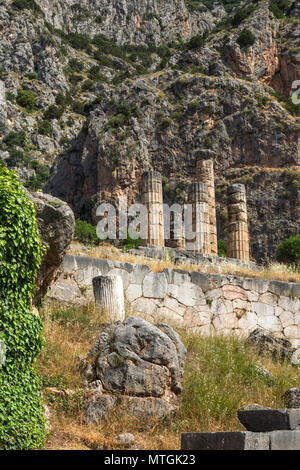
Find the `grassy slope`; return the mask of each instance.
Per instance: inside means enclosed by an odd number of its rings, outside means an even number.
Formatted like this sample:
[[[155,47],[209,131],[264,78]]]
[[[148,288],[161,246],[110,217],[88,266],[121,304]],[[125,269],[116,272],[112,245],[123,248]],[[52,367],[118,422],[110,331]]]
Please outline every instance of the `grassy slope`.
[[[38,360],[37,366],[45,387],[54,386],[75,391],[75,395],[62,397],[50,395],[45,390],[45,398],[52,412],[52,428],[45,449],[96,449],[103,446],[109,449],[118,448],[113,439],[121,432],[131,432],[135,435],[137,446],[141,449],[180,449],[180,433],[188,431],[217,431],[242,430],[243,426],[237,421],[236,412],[240,407],[250,403],[258,403],[275,408],[283,406],[281,396],[287,388],[300,385],[300,369],[274,361],[269,357],[261,357],[253,348],[245,347],[241,341],[233,337],[200,337],[186,331],[178,331],[188,351],[185,372],[182,402],[177,417],[170,422],[160,423],[153,420],[143,423],[121,412],[112,414],[107,422],[97,426],[89,426],[83,423],[81,379],[77,369],[77,356],[86,354],[96,338],[101,327],[101,322],[93,306],[44,309],[46,345]],[[256,364],[262,364],[277,378],[272,384],[256,369]]]

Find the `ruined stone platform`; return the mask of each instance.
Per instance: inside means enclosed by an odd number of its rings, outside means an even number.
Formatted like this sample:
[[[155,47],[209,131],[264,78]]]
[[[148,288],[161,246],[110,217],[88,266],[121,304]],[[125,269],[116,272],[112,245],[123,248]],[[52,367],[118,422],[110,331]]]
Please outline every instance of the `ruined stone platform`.
[[[281,430],[267,433],[255,433],[247,431],[235,432],[195,433],[183,433],[181,436],[181,450],[300,450],[300,431],[289,431]]]
[[[241,423],[246,427],[247,431],[225,432],[220,432],[182,433],[181,438],[181,450],[300,450],[300,408],[277,410],[269,408],[263,408],[257,409],[249,408],[238,411],[238,417]]]
[[[168,255],[170,256],[175,264],[179,264],[188,262],[192,264],[224,265],[228,264],[237,266],[238,267],[249,268],[258,272],[262,268],[254,262],[241,260],[233,258],[225,258],[210,254],[203,254],[192,251],[172,248],[168,247],[162,248],[150,245],[145,246],[141,246],[135,249],[127,251],[131,254],[138,256],[142,256],[153,259],[164,259]]]

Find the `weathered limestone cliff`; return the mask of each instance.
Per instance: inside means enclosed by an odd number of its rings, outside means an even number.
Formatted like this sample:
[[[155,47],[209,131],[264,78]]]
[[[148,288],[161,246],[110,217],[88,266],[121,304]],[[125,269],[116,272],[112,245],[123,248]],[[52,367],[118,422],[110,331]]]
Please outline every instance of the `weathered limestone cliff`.
[[[256,174],[246,183],[252,256],[261,261],[273,256],[278,242],[297,231],[299,223],[299,123],[300,109],[289,98],[293,82],[300,79],[300,0],[288,2],[288,8],[276,0],[255,2],[233,1],[231,7],[222,2],[179,0],[80,0],[11,0],[0,2],[0,131],[1,135],[0,158],[15,169],[30,189],[42,189],[70,203],[77,217],[93,220],[98,201],[113,200],[126,193],[130,200],[140,200],[139,178],[146,168],[162,172],[166,202],[184,201],[185,197],[184,184],[195,177],[195,162],[200,151],[215,159],[216,182],[221,186],[240,178],[245,179],[245,171]],[[225,238],[225,205],[219,204],[217,213],[219,238]]]

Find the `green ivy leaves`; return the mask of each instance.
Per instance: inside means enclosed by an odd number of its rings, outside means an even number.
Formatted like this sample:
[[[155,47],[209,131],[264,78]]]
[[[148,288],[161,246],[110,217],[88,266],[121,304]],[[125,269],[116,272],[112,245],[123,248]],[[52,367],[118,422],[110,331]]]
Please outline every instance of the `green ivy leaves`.
[[[16,174],[4,166],[0,166],[0,326],[1,340],[5,343],[6,353],[5,363],[0,367],[0,449],[30,449],[39,447],[43,444],[45,436],[45,425],[43,407],[40,394],[40,383],[33,365],[36,357],[43,345],[43,326],[41,320],[31,312],[30,302],[36,287],[36,278],[37,270],[41,263],[43,254],[37,224],[34,204],[30,201]]]

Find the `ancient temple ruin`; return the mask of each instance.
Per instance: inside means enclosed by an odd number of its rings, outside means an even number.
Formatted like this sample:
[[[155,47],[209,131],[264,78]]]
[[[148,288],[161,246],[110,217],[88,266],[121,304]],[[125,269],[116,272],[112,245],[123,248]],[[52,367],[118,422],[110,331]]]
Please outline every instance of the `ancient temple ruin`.
[[[214,159],[199,157],[196,163],[196,181],[192,182],[187,189],[187,205],[190,211],[187,224],[186,218],[187,214],[184,210],[184,223],[181,227],[175,223],[171,216],[168,221],[170,225],[170,237],[165,240],[164,225],[164,216],[162,178],[159,172],[150,170],[144,173],[141,180],[141,199],[148,211],[148,238],[141,241],[142,246],[150,245],[158,247],[168,246],[174,248],[187,250],[206,255],[218,255],[216,215],[214,171]],[[228,232],[227,257],[249,262],[249,238],[247,218],[247,207],[245,186],[241,184],[233,184],[228,187],[228,197],[227,201],[228,211]]]

